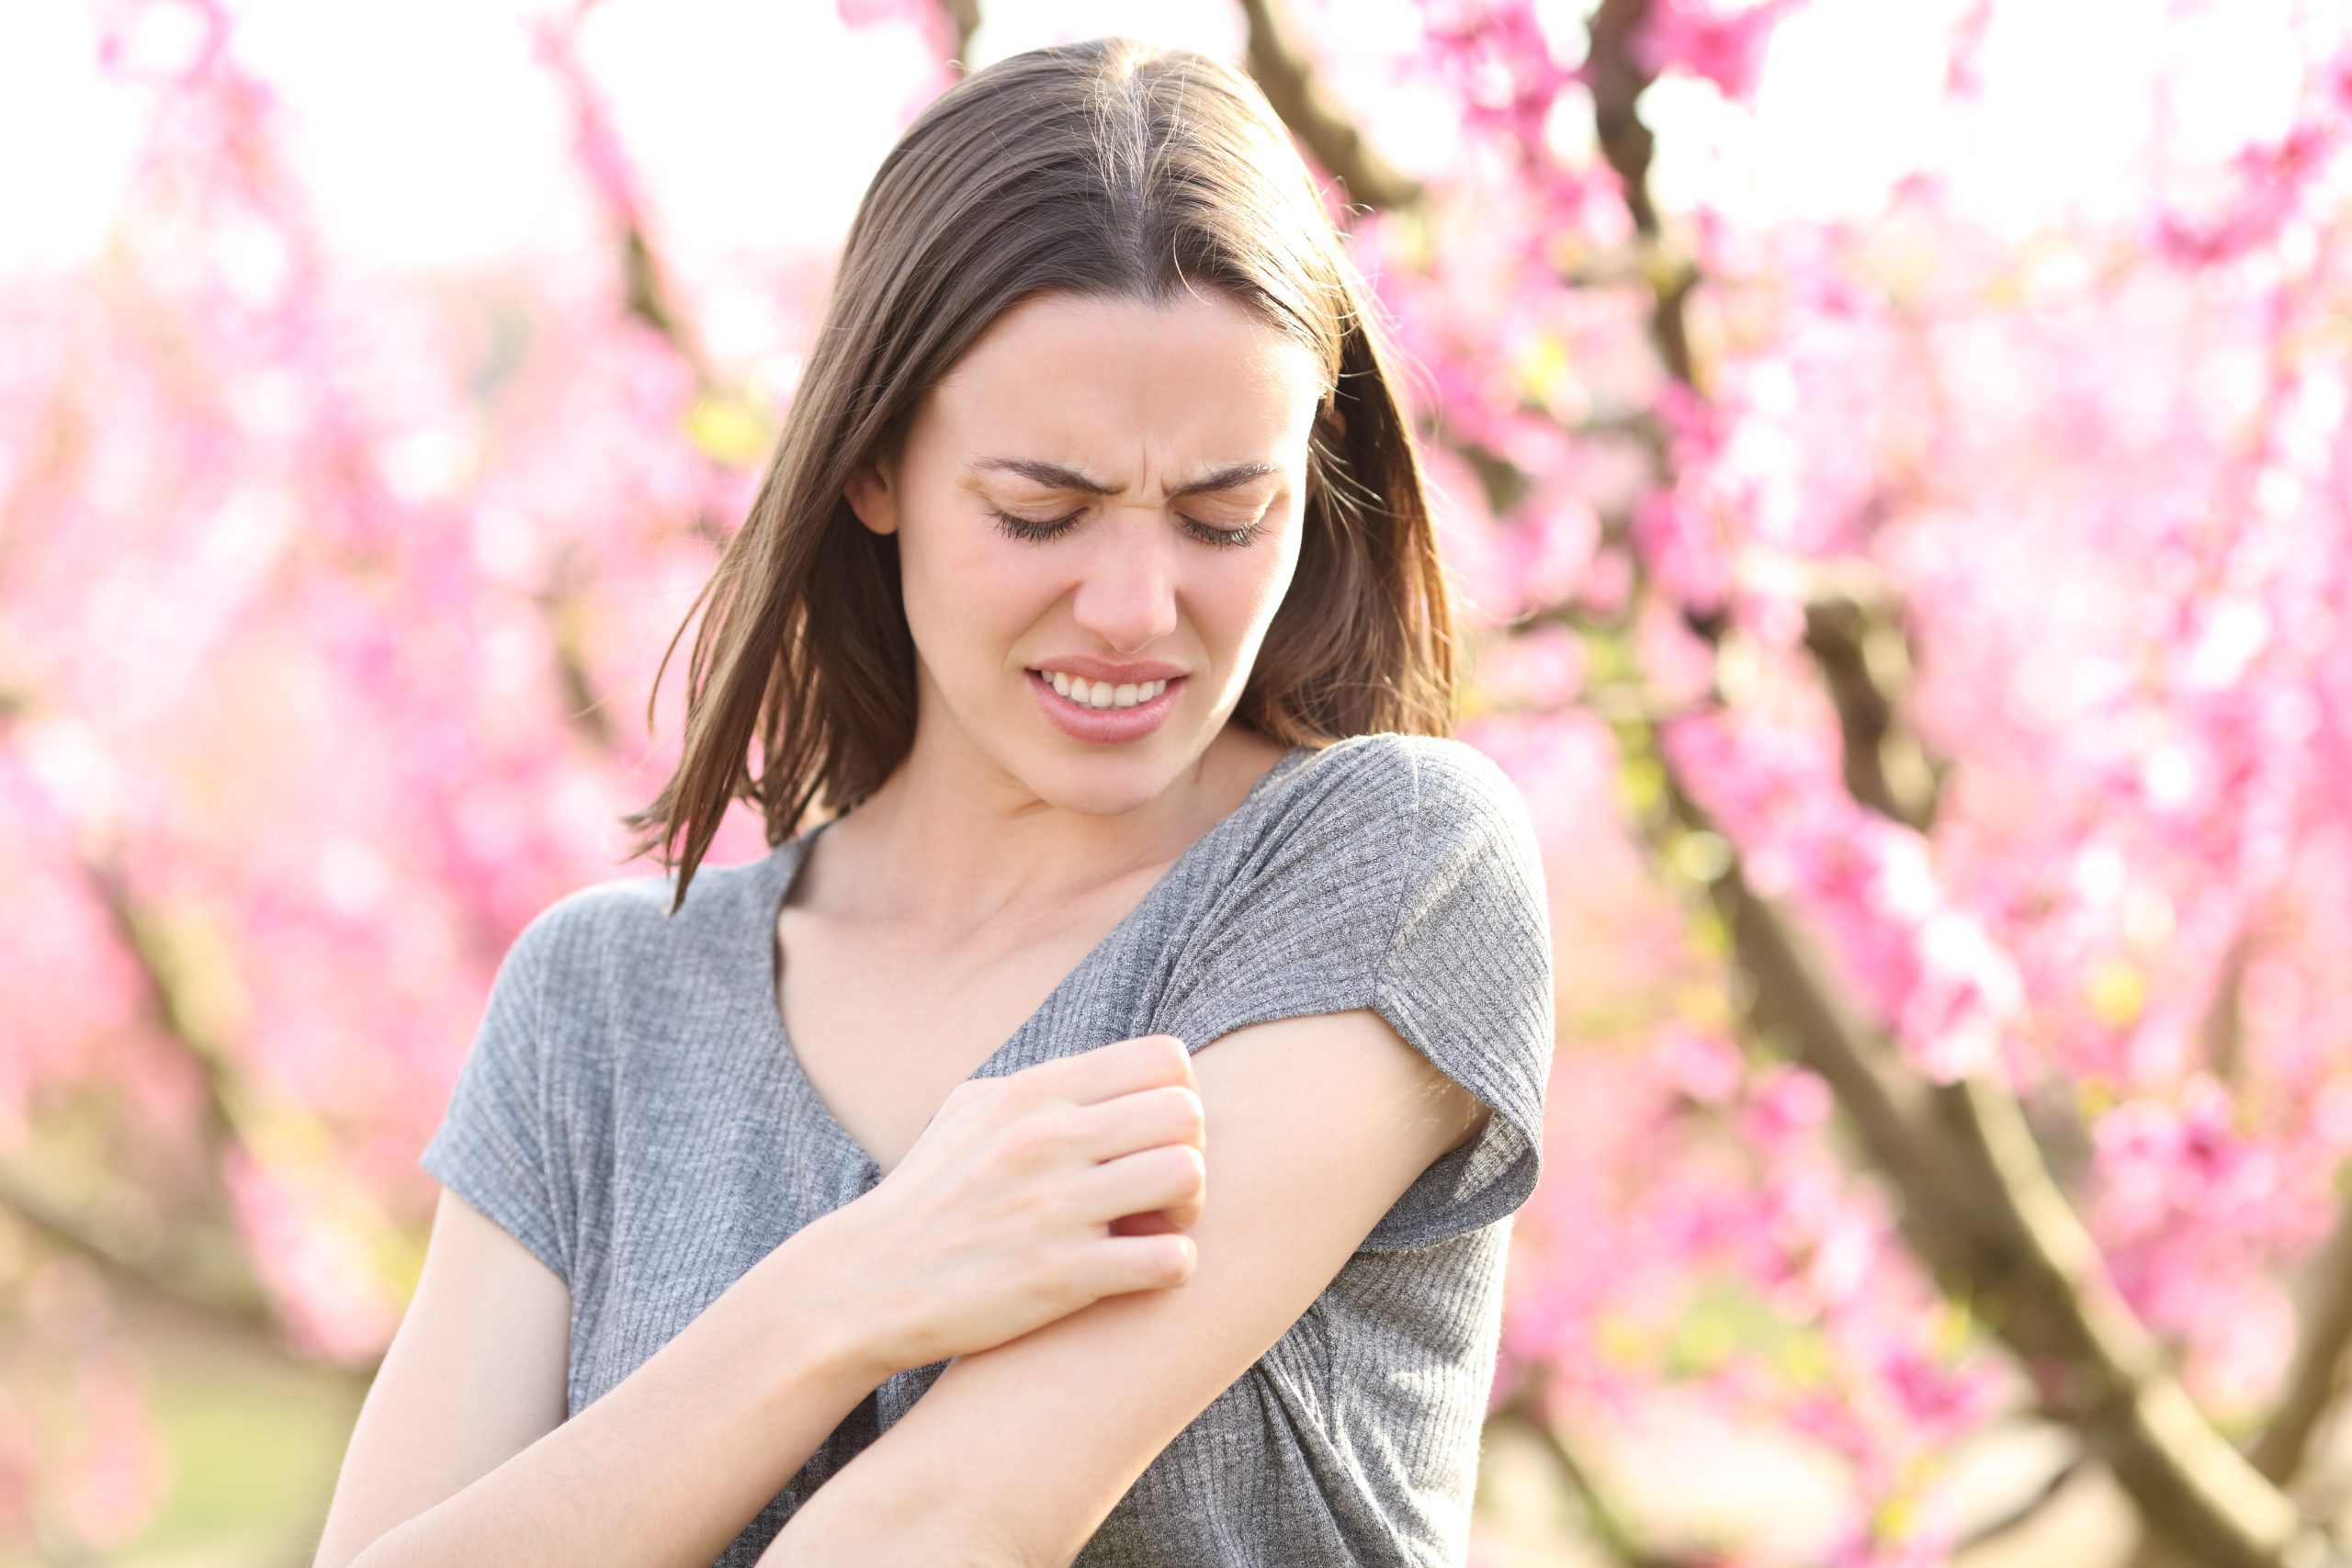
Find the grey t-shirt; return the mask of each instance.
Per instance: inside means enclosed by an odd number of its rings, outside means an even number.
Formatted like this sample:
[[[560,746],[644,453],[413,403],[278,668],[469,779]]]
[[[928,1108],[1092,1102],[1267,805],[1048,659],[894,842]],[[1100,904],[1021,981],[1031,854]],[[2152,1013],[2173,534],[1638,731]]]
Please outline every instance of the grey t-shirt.
[[[1140,1034],[1171,1032],[1195,1051],[1230,1031],[1273,1019],[1369,1008],[1494,1111],[1483,1134],[1419,1176],[1296,1323],[1153,1460],[1075,1560],[1081,1568],[1316,1568],[1363,1563],[1460,1565],[1498,1348],[1510,1216],[1535,1187],[1554,1030],[1552,964],[1543,871],[1527,805],[1493,761],[1454,739],[1380,733],[1290,751],[1182,857],[974,1076],[989,1077]],[[576,1413],[610,1390],[797,1228],[874,1189],[878,1168],[820,1100],[795,1061],[775,1007],[774,930],[781,901],[820,824],[749,863],[701,869],[674,917],[669,874],[603,882],[555,901],[513,943],[422,1168],[514,1235],[568,1282],[573,1300],[568,1409]],[[718,1568],[750,1568],[800,1502],[907,1412],[947,1364],[898,1372],[857,1406],[718,1559]]]

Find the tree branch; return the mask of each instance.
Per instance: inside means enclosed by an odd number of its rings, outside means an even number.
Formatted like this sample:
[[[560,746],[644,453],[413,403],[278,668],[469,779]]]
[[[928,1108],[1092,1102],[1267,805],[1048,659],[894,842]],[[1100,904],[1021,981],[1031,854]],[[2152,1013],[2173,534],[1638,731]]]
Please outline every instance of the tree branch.
[[[202,1267],[182,1247],[175,1258],[164,1260],[108,1235],[102,1228],[66,1213],[5,1170],[0,1170],[0,1204],[51,1247],[94,1264],[116,1289],[180,1310],[274,1353],[280,1351],[276,1317],[249,1274],[232,1275]]]
[[[949,63],[959,77],[969,74],[970,44],[982,19],[978,0],[938,0],[938,6],[954,31]]]
[[[1584,1500],[1589,1534],[1621,1568],[1697,1568],[1697,1561],[1688,1556],[1662,1551],[1645,1544],[1555,1426],[1543,1413],[1539,1383],[1526,1383],[1489,1416],[1489,1424],[1516,1427],[1536,1440],[1569,1491]]]
[[[1939,1275],[1989,1281],[2005,1308],[1994,1328],[2024,1359],[2064,1371],[2050,1403],[2112,1469],[2150,1526],[2219,1568],[2250,1568],[2335,1559],[2334,1542],[2300,1518],[2291,1501],[2211,1427],[2165,1366],[2160,1348],[2114,1288],[2094,1241],[2047,1173],[2016,1099],[1991,1081],[1968,1078],[1923,1089],[1935,1112],[1932,1125],[1908,1121],[1911,1136],[1899,1150],[1879,1141],[1902,1123],[1867,1094],[1853,1120],[1905,1201],[1906,1239]],[[1796,1018],[1802,1051],[1839,1069],[1825,1076],[1850,1113],[1849,1086],[1901,1071],[1891,1052],[1846,1028],[1818,967],[1805,962],[1782,914],[1745,886],[1735,857],[1733,870],[1711,887],[1759,993]],[[1645,80],[1630,46],[1646,14],[1647,0],[1604,0],[1592,27],[1594,92],[1602,151],[1620,177],[1637,230],[1655,238],[1659,225],[1646,190],[1651,140],[1634,109]],[[1653,329],[1670,374],[1695,388],[1682,310],[1686,283],[1659,293]],[[1933,1166],[1957,1160],[1970,1179],[1957,1189],[1921,1179]],[[1669,797],[1686,826],[1703,820],[1668,766]],[[1861,712],[1863,736],[1884,733]]]
[[[1954,1543],[1951,1554],[1953,1563],[1962,1562],[1973,1552],[2009,1536],[2041,1516],[2086,1468],[2089,1455],[2079,1449],[2036,1490],[2010,1510],[1976,1527]]]
[[[2286,1377],[2283,1396],[2251,1445],[2250,1459],[2260,1473],[2285,1486],[2300,1478],[2310,1457],[2314,1434],[2343,1392],[2352,1357],[2352,1205],[2340,1207],[2335,1226],[2312,1260],[2307,1275],[2309,1288],[2295,1359]]]
[[[1804,642],[1826,682],[1840,719],[1845,782],[1853,798],[1894,820],[1924,831],[1934,816],[1939,780],[1916,741],[1894,723],[1895,704],[1887,677],[1874,666],[1902,656],[1903,643],[1885,607],[1849,592],[1821,596],[1807,606]]]
[[[1292,37],[1280,0],[1239,0],[1248,22],[1247,67],[1286,125],[1325,169],[1341,181],[1351,200],[1381,209],[1399,209],[1417,206],[1424,196],[1420,186],[1379,156],[1350,119],[1332,105],[1316,81],[1312,67]]]
[[[2048,1173],[2016,1099],[1991,1082],[1928,1083],[1849,1013],[1781,909],[1751,892],[1736,857],[1708,891],[1732,936],[1736,957],[1753,980],[1752,1021],[1827,1082],[1873,1161],[1904,1199],[1900,1224],[1907,1243],[1948,1292],[1986,1291],[1992,1329],[2043,1379],[2050,1405],[2115,1472],[2148,1524],[2213,1568],[2300,1568],[2343,1560],[2331,1537],[2300,1518],[2290,1499],[2207,1422],[2165,1364],[2161,1349],[2114,1289],[2097,1247]],[[1637,232],[1654,247],[1660,226],[1647,182],[1653,139],[1634,107],[1648,81],[1631,47],[1646,17],[1647,0],[1603,0],[1591,23],[1590,82],[1600,148],[1619,178]],[[1298,53],[1281,44],[1265,0],[1241,0],[1250,21],[1252,69],[1298,135],[1333,170],[1365,158],[1362,140],[1319,96]],[[1924,812],[1931,802],[1899,794],[1881,750],[1888,715],[1855,685],[1839,709],[1860,762],[1849,773],[1898,818]],[[1664,366],[1679,383],[1699,386],[1683,308],[1696,274],[1657,270],[1650,326]],[[1862,670],[1860,637],[1841,643],[1838,618],[1826,614],[1819,629],[1834,694],[1849,652]],[[1672,828],[1688,831],[1707,822],[1670,767],[1666,773]],[[1639,718],[1628,728],[1654,750],[1656,733]],[[1372,183],[1350,190],[1375,205]]]

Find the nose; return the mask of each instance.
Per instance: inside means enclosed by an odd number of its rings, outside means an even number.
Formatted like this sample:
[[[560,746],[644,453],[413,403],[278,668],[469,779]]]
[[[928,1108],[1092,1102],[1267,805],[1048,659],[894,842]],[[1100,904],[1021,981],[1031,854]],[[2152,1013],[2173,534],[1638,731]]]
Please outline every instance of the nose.
[[[1136,654],[1176,628],[1174,539],[1158,509],[1127,510],[1112,509],[1094,536],[1074,598],[1073,617],[1078,626],[1116,654]]]

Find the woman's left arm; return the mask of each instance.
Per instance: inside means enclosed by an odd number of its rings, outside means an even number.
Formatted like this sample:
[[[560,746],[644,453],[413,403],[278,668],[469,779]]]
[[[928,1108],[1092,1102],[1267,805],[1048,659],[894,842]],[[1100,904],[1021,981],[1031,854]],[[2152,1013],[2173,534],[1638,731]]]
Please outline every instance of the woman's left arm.
[[[999,1348],[956,1359],[905,1416],[810,1496],[761,1559],[761,1568],[1067,1568],[1153,1459],[1298,1321],[1409,1185],[1438,1158],[1476,1134],[1488,1111],[1369,1010],[1285,1019],[1239,1029],[1196,1052],[1195,1075],[1206,1115],[1207,1189],[1193,1276],[1182,1287],[1108,1297]]]

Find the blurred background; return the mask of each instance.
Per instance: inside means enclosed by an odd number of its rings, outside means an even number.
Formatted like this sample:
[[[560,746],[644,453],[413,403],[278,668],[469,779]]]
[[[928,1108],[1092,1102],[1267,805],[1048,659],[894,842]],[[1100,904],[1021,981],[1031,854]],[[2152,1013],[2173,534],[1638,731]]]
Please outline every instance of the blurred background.
[[[417,1166],[514,933],[562,893],[625,874],[616,816],[651,798],[677,749],[684,660],[653,671],[752,487],[791,396],[854,201],[901,125],[963,71],[1051,40],[1121,32],[1211,52],[1252,71],[1298,137],[1406,352],[1476,675],[1461,736],[1506,767],[1536,812],[1555,905],[1561,1034],[1543,1189],[1520,1215],[1473,1541],[1480,1565],[2245,1565],[2324,1561],[2352,1475],[2338,1417],[2352,1329],[2352,16],[2332,0],[801,0],[130,1],[0,6],[0,1562],[306,1564],[359,1399],[414,1282],[435,1187]],[[711,863],[765,850],[739,808]]]

